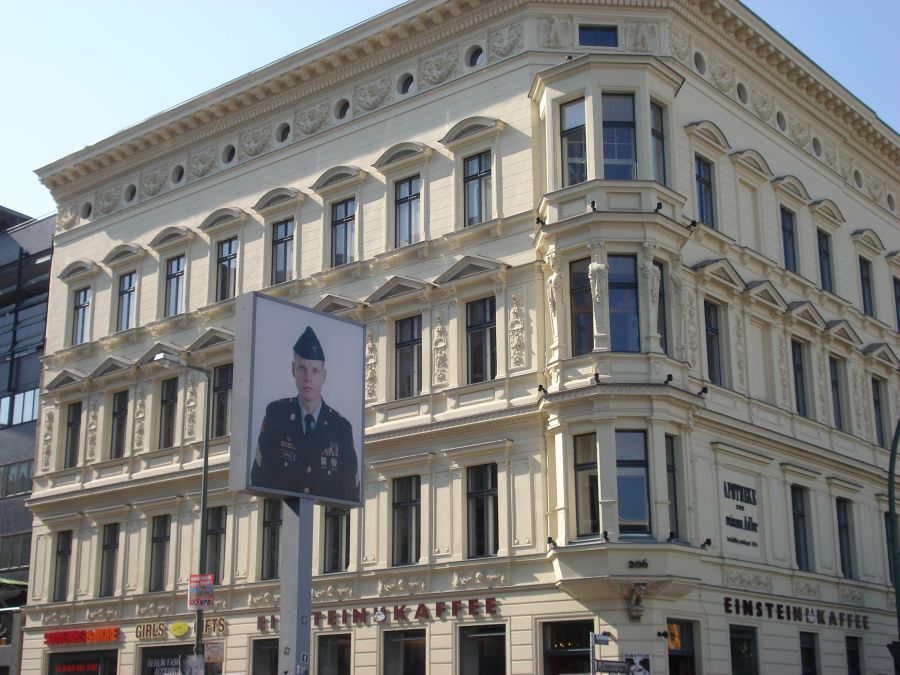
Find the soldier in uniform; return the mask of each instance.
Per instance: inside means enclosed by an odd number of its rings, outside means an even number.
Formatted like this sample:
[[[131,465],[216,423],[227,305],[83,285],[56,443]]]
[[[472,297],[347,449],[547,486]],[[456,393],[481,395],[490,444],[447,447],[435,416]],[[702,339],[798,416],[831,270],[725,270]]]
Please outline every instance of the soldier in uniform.
[[[293,346],[292,370],[298,396],[273,401],[267,407],[260,433],[254,462],[251,468],[251,484],[258,487],[304,494],[311,494],[351,501],[359,500],[358,464],[350,423],[323,400],[321,393],[326,379],[325,358],[322,346],[312,328],[308,326]]]

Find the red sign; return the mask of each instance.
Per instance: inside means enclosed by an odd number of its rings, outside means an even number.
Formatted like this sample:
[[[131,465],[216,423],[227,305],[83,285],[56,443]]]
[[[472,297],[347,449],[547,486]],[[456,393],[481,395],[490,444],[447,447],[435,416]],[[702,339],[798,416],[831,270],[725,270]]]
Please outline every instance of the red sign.
[[[114,642],[120,640],[120,631],[118,627],[112,628],[100,628],[88,630],[48,631],[44,633],[44,643],[51,646],[56,645],[78,644],[108,642]]]

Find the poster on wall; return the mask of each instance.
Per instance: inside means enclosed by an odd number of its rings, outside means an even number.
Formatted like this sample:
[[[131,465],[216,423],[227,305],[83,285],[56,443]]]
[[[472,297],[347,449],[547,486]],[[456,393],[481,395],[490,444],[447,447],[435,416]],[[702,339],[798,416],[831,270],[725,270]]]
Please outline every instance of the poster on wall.
[[[364,325],[254,292],[241,297],[236,307],[235,367],[230,488],[273,497],[296,497],[355,506],[361,503],[360,473],[363,466],[364,401]]]
[[[628,672],[631,674],[644,675],[648,675],[651,673],[650,660],[650,654],[642,652],[625,652],[624,657],[625,663],[629,668]]]
[[[199,609],[214,608],[214,574],[191,574],[189,577],[188,600],[188,609]]]

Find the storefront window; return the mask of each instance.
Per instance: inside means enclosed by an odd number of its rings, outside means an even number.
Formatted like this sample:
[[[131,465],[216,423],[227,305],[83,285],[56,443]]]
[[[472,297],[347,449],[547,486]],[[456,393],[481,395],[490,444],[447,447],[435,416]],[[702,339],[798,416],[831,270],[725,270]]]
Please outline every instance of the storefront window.
[[[163,647],[145,648],[141,650],[141,675],[194,675],[195,671],[191,669],[196,667],[189,664],[189,660],[193,653],[193,644],[183,644]],[[206,664],[205,675],[222,675],[222,664]]]
[[[383,634],[384,644],[384,662],[383,673],[390,673],[394,675],[425,675],[426,671],[426,632],[423,628],[418,630],[388,631]]]
[[[506,636],[506,627],[502,625],[496,626],[464,627],[460,629],[460,664],[459,675],[506,675],[506,656],[505,652]]]
[[[92,675],[115,675],[117,671],[117,650],[105,650],[103,651],[56,653],[50,654],[48,671],[49,675],[61,675],[65,673],[88,673]]]
[[[318,637],[318,662],[317,675],[349,675],[351,671],[351,634],[338,634],[336,635],[323,635]]]
[[[261,639],[252,641],[252,673],[255,675],[277,675],[278,659],[278,638],[274,639]]]
[[[543,625],[544,675],[564,675],[590,672],[590,634],[593,629],[593,620],[547,623]]]
[[[670,675],[692,675],[696,672],[695,667],[694,626],[692,622],[671,620],[667,621],[667,630],[668,636],[667,640],[669,668]]]

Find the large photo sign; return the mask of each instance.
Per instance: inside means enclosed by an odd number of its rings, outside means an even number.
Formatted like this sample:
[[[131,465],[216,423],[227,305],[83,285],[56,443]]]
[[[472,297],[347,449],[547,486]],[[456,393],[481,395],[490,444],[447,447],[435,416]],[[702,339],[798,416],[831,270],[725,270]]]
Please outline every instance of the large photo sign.
[[[234,417],[230,488],[270,496],[297,497],[354,505],[360,504],[360,479],[363,466],[364,400],[364,327],[358,323],[314,311],[288,302],[255,293],[240,297],[236,315]]]

